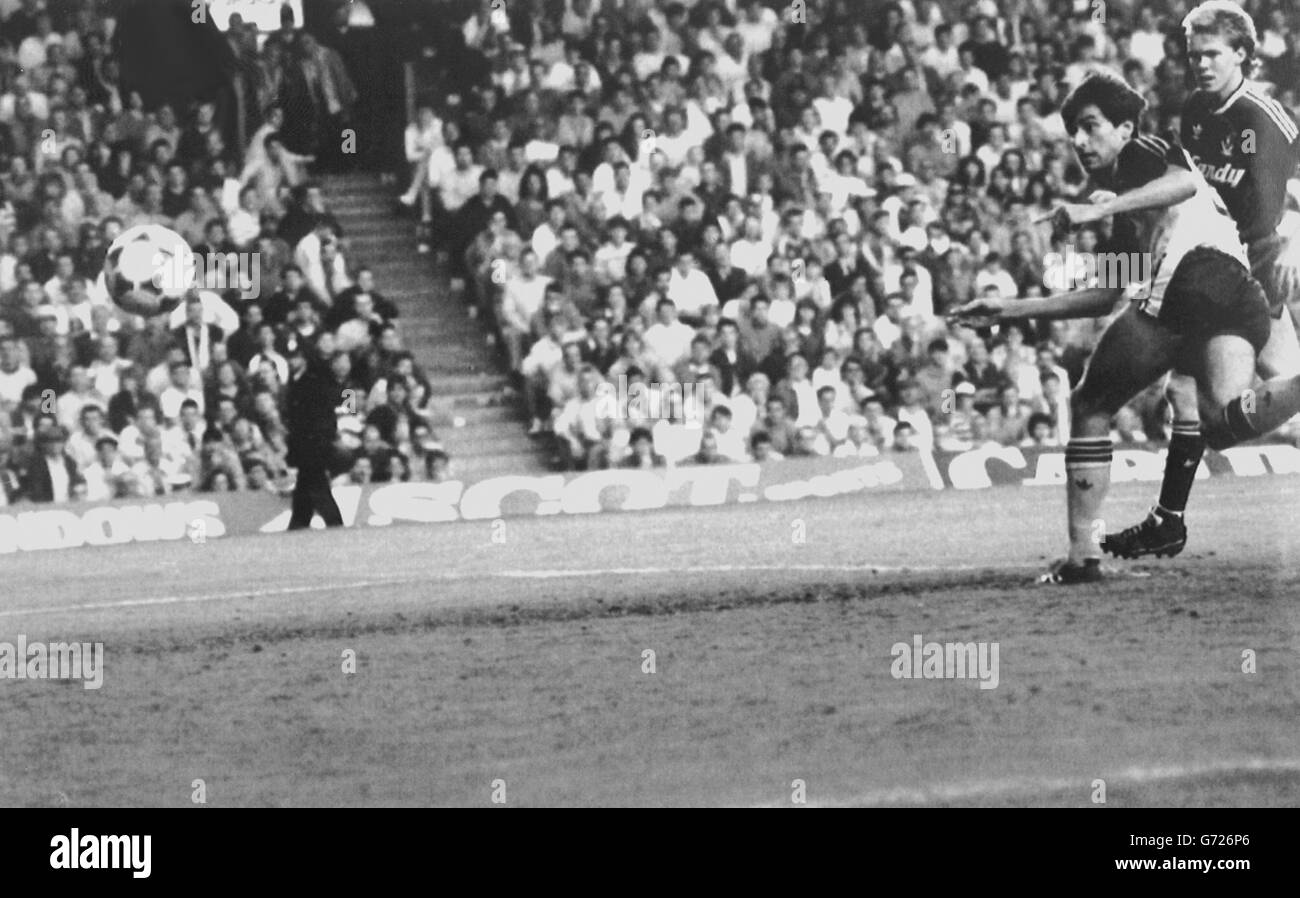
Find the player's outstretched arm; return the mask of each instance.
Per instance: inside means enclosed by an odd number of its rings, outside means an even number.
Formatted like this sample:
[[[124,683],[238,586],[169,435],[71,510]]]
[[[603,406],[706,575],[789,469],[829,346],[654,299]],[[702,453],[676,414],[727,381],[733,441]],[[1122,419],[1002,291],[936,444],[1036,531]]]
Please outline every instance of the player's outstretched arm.
[[[1171,167],[1166,173],[1147,183],[1118,195],[1109,191],[1098,191],[1091,194],[1089,203],[1064,203],[1040,217],[1036,221],[1052,220],[1055,227],[1062,231],[1104,219],[1113,215],[1147,209],[1173,206],[1188,199],[1195,194],[1197,187],[1195,175],[1189,170]]]
[[[1109,314],[1123,294],[1123,289],[1094,287],[1072,291],[1047,297],[1019,299],[1007,299],[996,297],[979,298],[956,309],[951,316],[959,322],[970,324],[991,320],[1009,320],[1029,318],[1062,319],[1099,317]]]
[[[1191,198],[1197,191],[1197,176],[1188,169],[1171,167],[1165,174],[1140,186],[1093,204],[1093,208],[1099,211],[1099,218],[1146,209],[1170,207]]]

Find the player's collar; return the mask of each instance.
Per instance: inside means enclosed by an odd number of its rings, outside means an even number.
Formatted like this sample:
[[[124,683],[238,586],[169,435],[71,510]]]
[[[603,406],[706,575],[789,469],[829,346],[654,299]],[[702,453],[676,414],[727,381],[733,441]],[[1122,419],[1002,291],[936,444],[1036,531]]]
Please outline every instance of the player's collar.
[[[1213,114],[1218,115],[1223,113],[1228,107],[1232,105],[1235,101],[1246,89],[1249,83],[1249,79],[1243,78],[1239,86],[1230,93],[1225,101],[1218,108],[1214,110]]]

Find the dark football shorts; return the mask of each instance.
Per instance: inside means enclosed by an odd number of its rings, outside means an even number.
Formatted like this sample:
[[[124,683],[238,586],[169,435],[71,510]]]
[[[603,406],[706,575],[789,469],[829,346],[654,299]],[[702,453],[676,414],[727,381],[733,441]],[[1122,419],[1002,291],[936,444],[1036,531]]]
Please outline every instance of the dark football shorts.
[[[1271,318],[1277,319],[1288,306],[1289,301],[1300,298],[1287,296],[1274,279],[1274,263],[1288,244],[1288,240],[1276,233],[1272,233],[1248,244],[1247,249],[1252,274],[1259,283],[1263,287]]]
[[[1165,288],[1156,318],[1177,334],[1201,340],[1220,335],[1237,335],[1248,341],[1259,353],[1267,342],[1270,334],[1269,306],[1262,287],[1237,260],[1222,251],[1208,247],[1196,247],[1183,256]]]

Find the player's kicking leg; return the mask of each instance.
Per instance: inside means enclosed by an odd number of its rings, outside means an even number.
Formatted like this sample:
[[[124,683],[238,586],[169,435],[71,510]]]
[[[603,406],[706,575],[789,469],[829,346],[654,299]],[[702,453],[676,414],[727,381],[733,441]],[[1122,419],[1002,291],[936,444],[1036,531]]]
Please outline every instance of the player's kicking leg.
[[[1187,537],[1184,512],[1205,447],[1195,377],[1175,369],[1166,385],[1166,395],[1172,410],[1173,424],[1159,499],[1143,521],[1118,533],[1106,535],[1102,542],[1102,550],[1120,558],[1173,557],[1184,549]],[[1300,376],[1300,344],[1291,315],[1277,285],[1266,281],[1272,308],[1268,341],[1258,355],[1257,372],[1263,380]],[[1211,408],[1218,409],[1222,404],[1211,402]]]
[[[1071,399],[1071,437],[1066,450],[1067,502],[1069,556],[1054,566],[1041,582],[1059,584],[1094,582],[1101,579],[1100,540],[1104,527],[1100,519],[1100,510],[1109,487],[1113,452],[1109,429],[1114,415],[1141,390],[1174,366],[1184,340],[1166,326],[1131,304],[1104,332]]]

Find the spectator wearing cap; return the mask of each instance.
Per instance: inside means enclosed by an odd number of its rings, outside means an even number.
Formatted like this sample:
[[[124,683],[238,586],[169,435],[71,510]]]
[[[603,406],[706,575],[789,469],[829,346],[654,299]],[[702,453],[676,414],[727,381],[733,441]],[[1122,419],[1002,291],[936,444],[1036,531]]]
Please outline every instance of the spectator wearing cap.
[[[66,453],[67,433],[61,425],[55,425],[38,435],[36,440],[37,452],[22,476],[22,495],[30,501],[41,503],[57,503],[66,502],[85,497],[86,483],[75,462]]]

